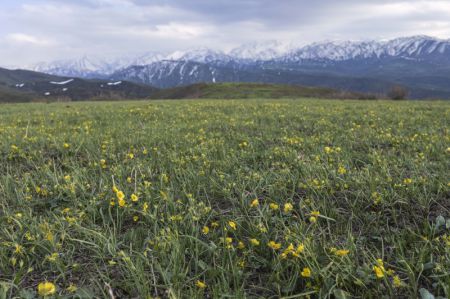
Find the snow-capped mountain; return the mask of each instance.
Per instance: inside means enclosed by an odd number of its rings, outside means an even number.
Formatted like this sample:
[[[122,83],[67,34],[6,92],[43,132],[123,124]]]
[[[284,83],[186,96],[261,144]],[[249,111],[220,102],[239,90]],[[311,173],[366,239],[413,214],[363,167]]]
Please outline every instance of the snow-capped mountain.
[[[450,41],[424,36],[415,36],[384,41],[329,41],[301,46],[291,43],[285,43],[274,41],[247,44],[226,52],[205,48],[199,48],[169,53],[151,52],[114,59],[105,59],[88,57],[37,65],[33,69],[41,72],[72,77],[95,78],[108,78],[112,80],[128,80],[164,88],[200,82],[260,82],[314,85],[368,92],[382,92],[394,84],[401,84],[417,90],[416,94],[421,96],[428,94],[425,90],[432,90],[434,94],[441,91],[450,93]]]
[[[347,60],[390,57],[415,58],[428,55],[440,55],[450,53],[450,40],[441,40],[426,36],[414,36],[412,37],[402,38],[386,41],[364,41],[360,42],[346,41],[334,41],[311,44],[293,51],[279,58],[282,60],[287,61],[316,60],[343,61]]]
[[[34,71],[46,73],[54,75],[73,77],[91,78],[100,77],[102,78],[114,72],[117,68],[129,66],[129,61],[125,60],[109,61],[105,59],[93,57],[84,56],[78,59],[69,60],[59,60],[48,63],[43,62],[33,66],[30,69]]]
[[[448,54],[450,50],[450,40],[442,40],[426,36],[414,36],[405,38],[400,38],[388,41],[363,41],[359,42],[349,41],[331,41],[311,44],[302,47],[292,43],[286,43],[275,41],[245,44],[226,53],[221,51],[204,48],[200,48],[169,53],[150,52],[138,55],[121,57],[110,59],[84,56],[78,59],[68,60],[61,60],[48,63],[41,63],[31,67],[29,69],[56,75],[88,77],[88,78],[109,76],[116,71],[131,66],[142,66],[166,60],[189,61],[204,63],[210,63],[216,65],[226,64],[232,61],[238,63],[248,63],[274,60],[288,62],[297,62],[307,60],[314,60],[343,61],[357,59],[363,59],[389,57],[417,58],[429,55],[433,56]]]
[[[285,43],[277,41],[270,41],[266,42],[258,42],[246,44],[243,45],[230,51],[228,54],[235,59],[247,60],[252,61],[265,61],[279,58],[291,52],[297,48],[299,48],[299,46],[292,43]]]
[[[204,48],[198,48],[186,51],[176,51],[167,55],[164,60],[190,61],[204,63],[228,63],[233,58],[220,51],[217,51],[202,47]]]

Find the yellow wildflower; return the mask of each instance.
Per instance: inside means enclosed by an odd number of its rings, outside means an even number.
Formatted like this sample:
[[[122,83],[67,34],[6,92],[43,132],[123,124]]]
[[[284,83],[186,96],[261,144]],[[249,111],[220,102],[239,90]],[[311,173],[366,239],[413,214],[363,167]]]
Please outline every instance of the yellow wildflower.
[[[75,293],[76,292],[78,288],[72,283],[69,285],[70,286],[66,288],[67,291],[71,293]]]
[[[337,250],[333,253],[336,255],[342,257],[348,255],[349,251],[350,250],[339,249],[341,250]]]
[[[373,266],[373,271],[374,271],[377,278],[383,278],[384,276],[384,269],[383,271],[382,267],[377,266]]]
[[[196,282],[196,286],[201,289],[205,289],[207,287],[206,283],[200,280],[197,280]]]
[[[275,203],[270,203],[269,206],[271,210],[275,210],[274,211],[279,209],[279,205]]]
[[[50,282],[42,282],[40,283],[39,283],[37,288],[38,290],[38,294],[41,296],[48,296],[53,295],[56,291],[56,285]]]
[[[116,194],[116,195],[119,200],[123,200],[125,197],[124,193],[122,191],[118,191]]]
[[[254,208],[252,207],[258,207],[259,205],[259,200],[257,199],[255,199],[251,202],[250,207]]]
[[[125,207],[126,203],[126,201],[122,198],[123,199],[119,199],[118,202],[119,206],[121,207]]]
[[[139,198],[138,197],[136,194],[132,194],[131,197],[131,201],[133,202],[137,202]]]
[[[209,233],[209,227],[208,226],[204,226],[202,230],[202,232],[205,236],[206,235]]]
[[[235,222],[233,221],[229,221],[228,224],[233,230],[236,230],[237,228],[237,226]]]
[[[302,277],[307,278],[311,277],[312,272],[310,271],[312,270],[308,267],[304,267],[301,273],[301,275]]]
[[[270,241],[268,244],[268,246],[274,250],[277,250],[281,248],[281,244],[279,243],[274,242],[276,241]]]
[[[16,243],[15,245],[14,243],[14,253],[17,254],[22,254],[23,252],[23,247],[21,245]]]
[[[249,240],[252,245],[255,246],[259,246],[260,244],[260,243],[257,239],[253,238]]]
[[[143,208],[142,209],[145,214],[148,210],[149,206],[147,202],[146,201],[143,205]]]
[[[290,253],[295,257],[299,257],[299,256],[303,251],[304,253],[304,248],[305,248],[304,244],[299,244],[294,252]]]
[[[245,244],[241,241],[239,241],[238,244],[237,248],[242,250],[243,249],[245,248]]]
[[[287,213],[293,210],[293,205],[290,203],[285,203],[284,206],[284,212]]]
[[[402,286],[403,283],[402,282],[399,276],[397,275],[396,274],[393,278],[393,283],[394,287],[398,287],[397,288]]]

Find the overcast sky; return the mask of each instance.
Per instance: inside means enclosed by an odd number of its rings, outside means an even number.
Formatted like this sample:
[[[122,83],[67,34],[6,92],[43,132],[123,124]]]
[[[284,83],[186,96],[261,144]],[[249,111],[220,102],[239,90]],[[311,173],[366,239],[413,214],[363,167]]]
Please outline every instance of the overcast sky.
[[[421,34],[444,38],[450,38],[450,0],[443,0],[298,0],[29,0],[0,0],[0,66],[19,66],[44,61],[88,55],[110,56],[139,53],[150,51],[170,51],[203,46],[226,50],[247,42],[274,40],[299,42],[304,44],[317,41],[349,39],[353,40],[384,39]]]

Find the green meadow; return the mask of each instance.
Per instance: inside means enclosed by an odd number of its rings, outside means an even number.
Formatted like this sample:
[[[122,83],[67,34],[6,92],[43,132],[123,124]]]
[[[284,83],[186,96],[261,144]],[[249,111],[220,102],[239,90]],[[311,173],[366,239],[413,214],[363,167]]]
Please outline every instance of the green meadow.
[[[450,298],[450,102],[294,100],[253,100],[204,100],[0,105],[0,298],[392,298]]]

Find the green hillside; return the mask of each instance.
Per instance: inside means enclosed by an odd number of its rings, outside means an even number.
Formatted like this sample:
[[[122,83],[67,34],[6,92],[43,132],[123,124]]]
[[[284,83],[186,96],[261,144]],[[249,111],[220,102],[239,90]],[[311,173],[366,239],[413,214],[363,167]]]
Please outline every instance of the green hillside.
[[[186,86],[161,90],[150,96],[155,99],[199,99],[203,98],[216,99],[236,99],[263,98],[267,99],[284,98],[298,98],[302,97],[323,98],[345,98],[349,99],[370,98],[370,96],[360,93],[338,91],[338,90],[328,88],[310,87],[291,85],[270,84],[252,83],[221,83],[211,84],[202,83]]]
[[[88,80],[76,78],[53,76],[42,73],[22,70],[11,70],[0,68],[0,102],[10,102],[53,101],[75,101],[98,100],[115,100],[138,99],[148,98],[159,89],[150,86],[124,81],[111,82],[107,80]]]

